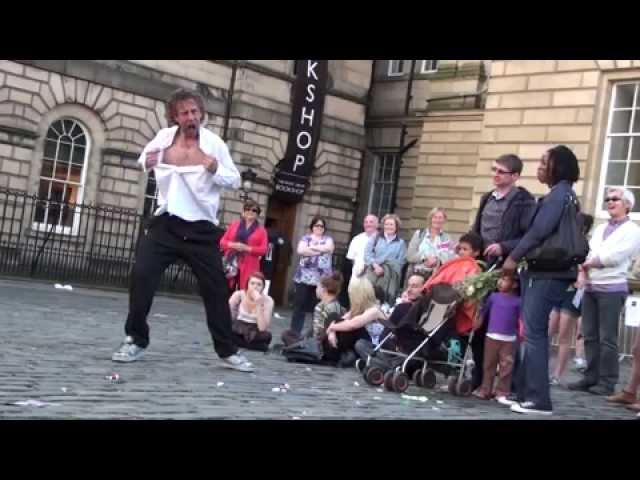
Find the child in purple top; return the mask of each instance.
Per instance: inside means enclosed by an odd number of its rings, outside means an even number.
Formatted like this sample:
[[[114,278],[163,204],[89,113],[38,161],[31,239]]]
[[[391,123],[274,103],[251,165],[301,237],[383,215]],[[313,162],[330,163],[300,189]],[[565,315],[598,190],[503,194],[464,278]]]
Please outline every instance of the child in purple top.
[[[514,359],[514,346],[518,332],[518,322],[521,311],[521,300],[518,294],[519,289],[517,277],[504,274],[499,279],[497,285],[498,291],[490,295],[478,320],[482,322],[488,318],[487,334],[485,340],[483,367],[483,381],[479,388],[474,391],[473,395],[482,399],[489,399],[495,396],[498,402],[505,399],[510,393],[511,381]],[[494,379],[498,365],[498,381],[494,388]]]

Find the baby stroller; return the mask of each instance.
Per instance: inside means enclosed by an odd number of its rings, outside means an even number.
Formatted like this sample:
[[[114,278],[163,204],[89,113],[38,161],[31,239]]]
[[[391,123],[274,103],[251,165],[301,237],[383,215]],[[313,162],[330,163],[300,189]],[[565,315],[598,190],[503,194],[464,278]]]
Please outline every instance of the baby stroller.
[[[450,284],[438,284],[433,286],[429,292],[412,306],[408,314],[397,324],[385,323],[390,331],[375,348],[361,343],[355,345],[360,358],[356,363],[356,367],[363,375],[366,382],[375,386],[383,385],[388,390],[401,393],[408,389],[410,376],[416,385],[426,388],[433,388],[437,385],[436,370],[450,378],[448,388],[451,394],[465,396],[471,394],[471,384],[466,367],[470,349],[465,347],[469,344],[450,332],[455,330],[453,326],[456,310],[462,299],[460,295]],[[409,331],[413,340],[408,347],[401,339]],[[383,348],[395,341],[399,347],[395,349]],[[447,344],[446,350],[441,347],[443,343]],[[401,335],[400,329],[406,333]]]

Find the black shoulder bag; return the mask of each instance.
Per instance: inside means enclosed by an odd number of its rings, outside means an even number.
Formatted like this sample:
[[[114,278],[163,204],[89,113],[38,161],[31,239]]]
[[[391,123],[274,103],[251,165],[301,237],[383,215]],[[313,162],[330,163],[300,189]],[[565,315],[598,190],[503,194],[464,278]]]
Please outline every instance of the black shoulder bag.
[[[566,197],[559,223],[555,230],[545,239],[541,245],[528,253],[525,258],[530,269],[540,271],[560,271],[569,269],[584,262],[590,249],[584,231],[584,218],[581,212],[577,197],[572,191]]]

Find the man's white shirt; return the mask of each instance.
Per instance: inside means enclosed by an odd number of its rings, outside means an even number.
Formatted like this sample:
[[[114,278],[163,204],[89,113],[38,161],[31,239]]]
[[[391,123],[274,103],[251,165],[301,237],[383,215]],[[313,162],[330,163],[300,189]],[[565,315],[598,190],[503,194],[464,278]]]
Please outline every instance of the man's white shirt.
[[[354,237],[350,243],[346,257],[353,262],[352,273],[352,279],[359,275],[365,267],[365,249],[371,237],[366,232],[362,232]]]
[[[217,215],[220,201],[220,191],[224,188],[239,189],[241,180],[240,174],[233,162],[226,144],[220,137],[209,130],[201,127],[199,133],[199,147],[207,155],[215,158],[218,163],[218,167],[214,175],[202,165],[192,166],[178,166],[162,163],[164,150],[170,147],[173,143],[178,127],[174,127],[161,129],[156,136],[144,149],[138,160],[142,167],[146,171],[145,161],[147,152],[154,150],[161,150],[157,163],[153,168],[158,189],[158,207],[154,215],[160,215],[167,212],[188,221],[206,220],[218,225]]]

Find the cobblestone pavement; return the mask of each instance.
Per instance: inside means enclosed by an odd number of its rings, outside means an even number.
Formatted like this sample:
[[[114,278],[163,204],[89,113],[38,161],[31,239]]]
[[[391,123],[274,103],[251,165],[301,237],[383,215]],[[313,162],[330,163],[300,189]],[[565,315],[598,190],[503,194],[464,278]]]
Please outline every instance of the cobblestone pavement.
[[[258,368],[252,375],[222,368],[214,352],[204,318],[204,308],[198,300],[157,296],[150,315],[151,344],[144,358],[133,364],[115,364],[109,358],[124,336],[123,325],[127,310],[126,293],[79,288],[69,291],[55,289],[53,284],[0,280],[0,418],[7,419],[398,419],[527,419],[493,402],[457,397],[435,390],[426,390],[411,386],[406,395],[428,397],[422,402],[368,386],[356,370],[287,363],[281,355],[246,352]],[[607,405],[603,398],[569,391],[563,387],[554,387],[552,392],[555,408],[553,419],[635,419],[634,415],[623,408]],[[280,310],[284,318],[274,319],[274,339],[289,322],[288,312]],[[27,399],[53,404],[40,407],[13,405]],[[125,383],[113,384],[104,377],[117,372]],[[283,393],[272,390],[286,383],[291,389]],[[630,369],[627,362],[622,369],[623,380],[628,378]]]

